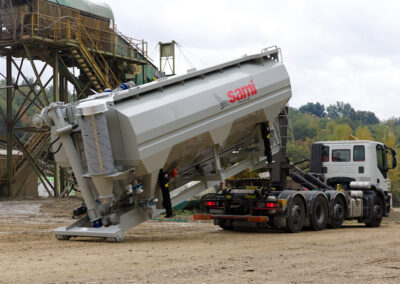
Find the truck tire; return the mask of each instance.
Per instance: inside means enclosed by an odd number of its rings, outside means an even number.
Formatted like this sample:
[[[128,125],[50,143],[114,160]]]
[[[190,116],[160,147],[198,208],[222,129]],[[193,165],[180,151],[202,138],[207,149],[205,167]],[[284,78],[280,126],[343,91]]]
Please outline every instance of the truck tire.
[[[328,219],[328,205],[326,199],[321,195],[319,195],[315,197],[315,198],[312,206],[310,218],[311,227],[316,231],[325,229],[327,225]]]
[[[286,219],[286,231],[290,233],[296,233],[300,232],[304,224],[305,218],[305,207],[302,198],[299,196],[294,196],[291,201],[288,208],[287,207],[288,213]]]
[[[234,228],[231,221],[227,220],[219,219],[215,219],[214,222],[214,224],[220,226],[222,229],[227,230],[234,230]]]
[[[330,222],[329,227],[335,229],[336,229],[341,227],[343,223],[345,215],[345,202],[342,197],[338,196],[334,201],[332,209],[332,213],[330,217]]]
[[[372,210],[371,215],[370,222],[367,222],[365,223],[367,227],[379,227],[381,224],[384,208],[383,207],[383,203],[379,197],[377,196],[375,196],[373,202]]]

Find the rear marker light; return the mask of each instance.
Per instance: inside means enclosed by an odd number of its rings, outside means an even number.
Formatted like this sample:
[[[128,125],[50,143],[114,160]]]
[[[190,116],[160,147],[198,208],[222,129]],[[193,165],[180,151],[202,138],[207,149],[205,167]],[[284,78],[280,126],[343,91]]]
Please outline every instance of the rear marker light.
[[[264,205],[268,208],[277,208],[278,207],[278,203],[268,202]]]
[[[205,204],[206,206],[211,207],[215,207],[219,204],[215,201],[206,201]]]
[[[277,209],[279,207],[279,203],[273,202],[257,202],[256,204],[256,208],[254,209],[260,209],[258,210],[265,209],[263,210],[268,209]]]

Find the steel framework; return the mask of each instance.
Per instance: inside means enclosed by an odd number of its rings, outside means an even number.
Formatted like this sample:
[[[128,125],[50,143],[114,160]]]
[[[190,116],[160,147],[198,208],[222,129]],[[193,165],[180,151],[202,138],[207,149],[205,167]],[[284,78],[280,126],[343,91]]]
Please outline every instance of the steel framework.
[[[126,80],[133,80],[138,84],[152,80],[156,69],[147,56],[147,43],[126,37],[117,31],[114,23],[84,15],[75,10],[48,3],[42,0],[21,1],[27,8],[17,10],[16,4],[11,1],[0,0],[0,60],[6,63],[5,74],[0,72],[0,79],[5,82],[0,87],[0,100],[5,101],[5,105],[0,106],[0,116],[4,129],[2,134],[7,154],[5,175],[0,176],[0,196],[16,196],[25,194],[25,183],[33,174],[39,178],[49,195],[60,195],[64,190],[68,174],[63,172],[54,161],[53,155],[47,149],[51,132],[49,128],[35,129],[29,122],[33,115],[51,103],[59,101],[68,102],[84,98],[95,92],[100,92],[107,88],[114,88]],[[54,176],[54,184],[49,181],[48,176]],[[57,11],[55,12],[43,12],[43,5],[47,5],[45,11]],[[75,90],[71,95],[68,89]],[[18,150],[17,156],[13,151]]]
[[[175,48],[176,42],[174,41],[170,41],[172,42],[165,43],[159,42],[160,54],[160,61],[159,65],[160,67],[160,71],[165,73],[167,76],[171,76],[176,74],[175,65]]]

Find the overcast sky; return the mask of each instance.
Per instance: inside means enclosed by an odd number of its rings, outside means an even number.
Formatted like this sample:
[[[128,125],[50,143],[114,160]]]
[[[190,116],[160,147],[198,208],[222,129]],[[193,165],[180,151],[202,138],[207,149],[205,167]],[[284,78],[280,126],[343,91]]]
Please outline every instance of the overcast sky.
[[[177,58],[178,72],[184,72],[191,67],[201,68],[248,54],[258,53],[265,47],[276,45],[282,49],[283,59],[291,79],[293,95],[289,105],[298,107],[308,102],[319,102],[327,106],[338,101],[350,103],[355,109],[373,111],[381,119],[400,116],[400,47],[400,1],[350,1],[298,0],[294,1],[230,0],[204,0],[200,1],[168,0],[139,1],[125,0],[107,0],[113,10],[118,29],[128,36],[149,41],[149,52],[158,66],[158,54],[155,49],[159,41],[166,42],[175,40],[182,46],[183,54],[178,51]],[[4,61],[0,61],[0,72],[5,73]]]
[[[159,41],[176,40],[183,48],[183,52],[193,65],[198,68],[217,63],[247,54],[258,53],[264,48],[275,44],[282,49],[283,59],[291,78],[293,97],[290,102],[291,106],[297,107],[308,102],[320,102],[327,105],[340,101],[348,102],[356,109],[374,111],[381,120],[400,115],[400,37],[400,1],[298,1],[216,0],[188,1],[180,0],[158,1],[110,0],[106,2],[112,7],[119,30],[129,36],[149,41],[151,54],[157,59],[153,51]],[[178,70],[184,73],[190,66],[182,55],[177,55]]]

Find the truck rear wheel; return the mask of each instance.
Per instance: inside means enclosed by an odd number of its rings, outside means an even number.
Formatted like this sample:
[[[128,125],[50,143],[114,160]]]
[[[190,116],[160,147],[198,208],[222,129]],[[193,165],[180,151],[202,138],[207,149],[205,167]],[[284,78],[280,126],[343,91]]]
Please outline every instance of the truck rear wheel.
[[[330,219],[330,223],[329,227],[335,229],[340,228],[342,225],[344,220],[345,212],[345,204],[343,198],[339,196],[334,200],[332,213]]]
[[[305,207],[303,201],[300,196],[294,196],[290,203],[290,204],[288,208],[288,212],[286,220],[286,231],[290,233],[295,233],[300,232],[304,224],[305,218]]]
[[[328,205],[326,199],[321,195],[317,195],[319,196],[316,196],[312,206],[312,211],[310,216],[311,226],[314,230],[321,230],[325,229],[328,221]]]
[[[378,196],[375,196],[373,202],[372,211],[370,221],[365,223],[367,227],[379,227],[381,223],[384,209],[383,208],[383,204],[381,200]]]
[[[214,224],[220,226],[222,229],[227,230],[234,230],[234,228],[231,221],[229,220],[219,219],[215,219],[214,222]]]

